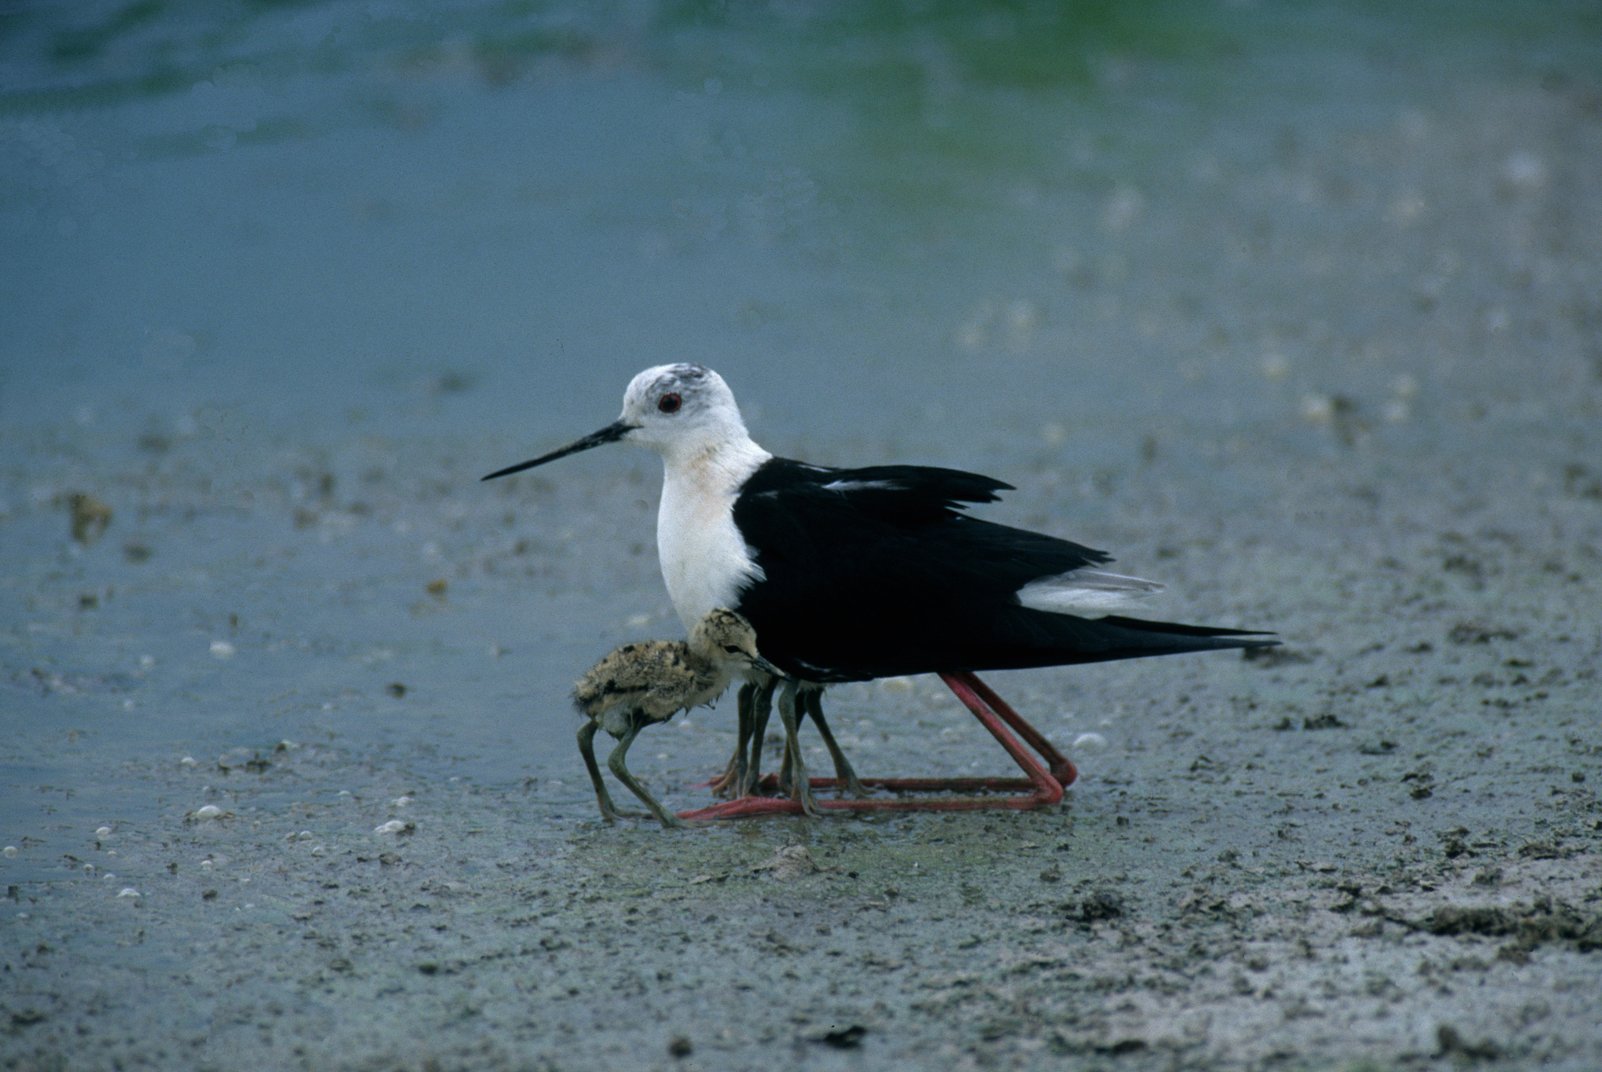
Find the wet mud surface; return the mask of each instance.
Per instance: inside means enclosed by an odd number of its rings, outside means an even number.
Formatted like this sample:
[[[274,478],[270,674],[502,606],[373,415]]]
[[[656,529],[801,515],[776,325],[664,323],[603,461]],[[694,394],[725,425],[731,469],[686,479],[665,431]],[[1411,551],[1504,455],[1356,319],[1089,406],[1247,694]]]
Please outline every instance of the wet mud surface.
[[[1520,467],[1465,507],[1413,493],[1361,534],[1386,550],[1355,553],[1349,531],[1250,520],[1197,527],[1157,507],[1119,519],[1201,606],[1226,592],[1246,622],[1279,626],[1284,649],[1081,670],[994,675],[999,690],[1079,759],[1083,776],[1060,806],[1036,812],[729,822],[681,832],[599,821],[560,709],[528,744],[530,775],[458,776],[427,730],[472,697],[445,698],[451,655],[387,662],[351,695],[352,660],[297,640],[294,660],[343,662],[344,707],[279,736],[285,717],[249,724],[273,678],[247,674],[231,704],[248,720],[199,736],[225,747],[97,746],[84,711],[163,702],[162,666],[120,675],[46,664],[14,666],[7,690],[54,726],[7,861],[4,1051],[16,1067],[658,1067],[1032,1067],[1051,1059],[1099,1067],[1591,1067],[1602,1053],[1593,1002],[1602,973],[1602,809],[1597,804],[1596,634],[1586,629],[1602,509],[1588,497],[1541,498]],[[1004,759],[932,678],[833,690],[828,701],[843,743],[864,773],[1005,773]],[[730,704],[643,735],[635,767],[674,807],[696,806],[732,737]],[[441,607],[412,570],[413,619],[430,631],[470,626],[488,553],[453,575]],[[74,581],[43,581],[81,638],[129,596],[73,606]],[[224,667],[257,657],[252,626],[202,656]],[[159,559],[188,522],[146,520],[141,531]],[[464,546],[488,545],[499,530],[489,510],[463,526]],[[1279,488],[1288,511],[1339,491],[1304,483]],[[1378,452],[1347,456],[1338,484],[1385,462]],[[486,678],[518,673],[508,657],[484,657]],[[70,510],[47,505],[43,521],[68,533]],[[97,543],[113,567],[135,572],[122,549]]]
[[[19,1069],[1118,1069],[1595,1069],[1602,1066],[1602,626],[1602,213],[1602,115],[1594,74],[1474,80],[1451,92],[1409,82],[1322,127],[1221,128],[1129,180],[989,192],[1059,244],[1036,263],[1000,250],[964,300],[924,309],[871,286],[883,265],[856,261],[807,296],[670,267],[719,299],[706,347],[770,449],[826,463],[925,462],[971,467],[1018,486],[985,515],[1110,549],[1121,567],[1169,586],[1151,616],[1279,631],[1283,649],[988,676],[989,682],[1081,766],[1063,803],[1037,812],[768,819],[678,830],[600,821],[574,743],[573,676],[618,642],[680,635],[655,570],[656,460],[619,449],[490,486],[478,476],[604,424],[636,368],[696,354],[649,352],[665,303],[639,310],[611,388],[563,394],[525,369],[457,366],[448,345],[405,350],[349,397],[269,400],[305,422],[262,418],[245,390],[178,402],[128,385],[73,406],[9,407],[0,435],[0,821],[0,1066]],[[830,721],[863,776],[1008,774],[1004,757],[933,677],[831,689]],[[630,765],[672,808],[698,807],[733,743],[732,698],[642,734]],[[930,357],[875,364],[876,343],[823,335],[855,317],[940,342]],[[800,196],[771,248],[783,255],[823,210]],[[534,316],[504,332],[580,367]]]

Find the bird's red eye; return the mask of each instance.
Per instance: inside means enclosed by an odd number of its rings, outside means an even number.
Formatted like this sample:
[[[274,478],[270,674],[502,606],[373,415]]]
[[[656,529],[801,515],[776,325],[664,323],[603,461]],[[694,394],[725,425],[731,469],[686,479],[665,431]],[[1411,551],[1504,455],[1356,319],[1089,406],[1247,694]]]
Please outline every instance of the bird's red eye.
[[[670,414],[677,412],[681,408],[682,402],[681,396],[677,393],[669,393],[662,396],[658,402],[658,408],[661,413]]]

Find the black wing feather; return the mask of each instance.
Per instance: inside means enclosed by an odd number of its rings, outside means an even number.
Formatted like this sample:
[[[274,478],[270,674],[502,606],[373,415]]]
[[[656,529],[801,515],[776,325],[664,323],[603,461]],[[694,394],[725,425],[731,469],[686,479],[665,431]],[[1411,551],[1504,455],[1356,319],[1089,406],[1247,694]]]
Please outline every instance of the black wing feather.
[[[972,518],[963,504],[991,502],[1011,486],[986,476],[941,468],[906,466],[832,469],[772,458],[742,486],[733,514],[764,575],[742,591],[737,609],[755,626],[762,653],[788,673],[816,682],[861,680],[892,675],[1061,665],[1215,649],[1268,646],[1277,642],[1260,633],[1117,617],[1089,618],[1024,608],[1015,595],[1028,582],[1111,561],[1108,554],[1070,541]]]
[[[1093,627],[1095,622],[1029,610],[1017,604],[1015,592],[1029,581],[1111,561],[1106,553],[1065,540],[968,517],[960,504],[992,501],[1009,485],[981,475],[931,467],[885,466],[843,471],[773,458],[747,480],[735,505],[735,519],[765,577],[744,591],[738,609],[755,627],[763,652],[786,671],[811,680],[850,680],[897,674],[1064,663],[1094,646],[1090,637],[1060,635],[1064,619]]]
[[[852,469],[825,468],[777,458],[765,463],[741,489],[742,501],[748,505],[769,508],[781,503],[798,512],[844,515],[851,514],[888,523],[911,525],[941,521],[957,515],[969,503],[997,502],[1000,491],[1013,490],[1012,486],[990,477],[953,469],[917,466],[877,466]]]

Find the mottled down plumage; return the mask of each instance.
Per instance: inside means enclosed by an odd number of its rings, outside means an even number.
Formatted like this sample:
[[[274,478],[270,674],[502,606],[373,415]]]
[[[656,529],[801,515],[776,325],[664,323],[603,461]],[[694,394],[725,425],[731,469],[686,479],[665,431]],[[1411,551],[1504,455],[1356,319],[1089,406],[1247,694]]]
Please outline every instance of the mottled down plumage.
[[[593,736],[601,728],[619,741],[607,760],[612,773],[634,793],[664,825],[679,825],[679,820],[663,808],[626,768],[626,752],[643,727],[668,720],[681,711],[712,703],[724,692],[735,673],[752,666],[770,669],[757,652],[755,631],[742,616],[721,607],[705,615],[695,626],[687,641],[647,641],[627,644],[604,656],[576,682],[573,694],[575,705],[586,720],[578,732],[578,742],[604,818],[619,818],[604,784],[593,751]]]
[[[727,667],[714,660],[697,655],[684,641],[647,641],[627,644],[608,654],[580,679],[574,689],[575,705],[614,737],[621,737],[635,716],[650,722],[666,721],[678,713],[715,700],[726,687],[730,677]]]

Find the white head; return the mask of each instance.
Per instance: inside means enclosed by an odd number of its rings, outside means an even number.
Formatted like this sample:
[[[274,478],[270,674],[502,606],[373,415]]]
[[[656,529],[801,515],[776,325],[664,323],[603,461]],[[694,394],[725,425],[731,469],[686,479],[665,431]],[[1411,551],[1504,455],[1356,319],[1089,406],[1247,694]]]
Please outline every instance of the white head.
[[[670,458],[688,458],[731,444],[754,449],[731,390],[717,372],[699,365],[684,363],[651,367],[634,376],[625,393],[622,412],[615,422],[564,447],[534,459],[489,474],[485,480],[516,473],[608,442],[627,441],[649,446]]]
[[[732,391],[718,373],[700,365],[683,363],[652,367],[637,374],[626,389],[619,423],[630,426],[623,439],[651,447],[667,455],[696,454],[728,442],[741,442],[749,437]]]

